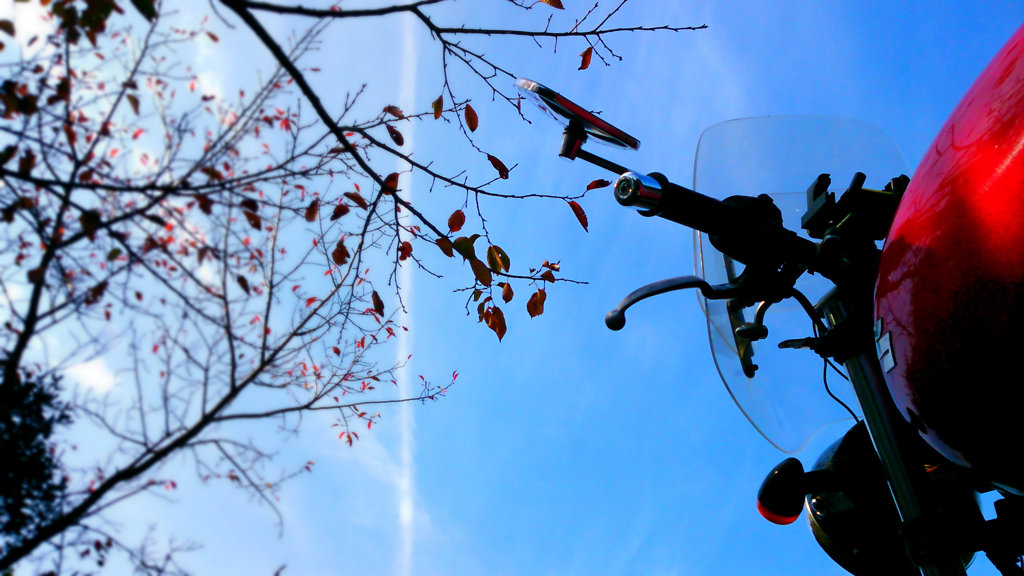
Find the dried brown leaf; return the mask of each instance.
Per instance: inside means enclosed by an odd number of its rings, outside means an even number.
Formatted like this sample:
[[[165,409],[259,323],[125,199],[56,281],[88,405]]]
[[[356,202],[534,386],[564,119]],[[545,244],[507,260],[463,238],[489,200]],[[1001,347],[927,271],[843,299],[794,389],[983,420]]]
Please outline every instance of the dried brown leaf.
[[[346,192],[342,194],[352,201],[358,206],[363,209],[367,209],[369,205],[365,199],[357,192]]]
[[[338,244],[332,252],[332,259],[336,264],[340,266],[345,264],[350,256],[350,252],[344,244],[344,240],[339,240]]]
[[[490,269],[481,260],[473,258],[475,259],[470,260],[471,267],[477,280],[484,286],[490,286],[492,282],[492,275]]]
[[[455,210],[450,216],[448,220],[448,224],[450,232],[456,232],[460,230],[465,223],[466,219],[464,212],[461,210]]]
[[[439,119],[441,117],[443,109],[443,94],[438,96],[438,98],[432,102],[432,106],[433,114],[435,119]]]
[[[444,237],[440,237],[435,242],[441,251],[448,257],[454,257],[454,248],[452,242],[448,238]]]
[[[390,137],[396,145],[400,147],[404,145],[404,136],[396,129],[392,125],[387,125],[386,127]]]
[[[244,215],[251,227],[258,230],[262,228],[262,222],[260,216],[254,212],[247,210],[243,210]]]
[[[585,231],[588,231],[588,219],[585,212],[579,204],[575,201],[569,201],[568,203],[573,212],[581,225]]]
[[[384,304],[381,298],[377,292],[373,291],[371,295],[372,302],[374,311],[379,316],[383,316],[385,311]]]
[[[396,193],[398,188],[399,173],[390,173],[384,180],[384,184],[381,191],[385,194],[391,194]]]
[[[349,212],[350,210],[346,204],[342,203],[338,203],[333,210],[330,219],[332,222],[340,218]]]
[[[509,175],[509,171],[502,161],[496,157],[492,155],[488,154],[488,159],[492,165],[498,172],[501,179],[508,179]]]
[[[581,58],[581,63],[578,70],[584,70],[588,68],[591,62],[592,55],[593,51],[593,47],[588,47],[580,54]]]
[[[507,330],[505,319],[502,310],[495,306],[488,310],[484,318],[487,326],[494,331],[500,341],[501,341]]]
[[[304,219],[308,222],[314,222],[317,218],[319,211],[319,198],[314,198],[314,199],[305,210]]]
[[[529,299],[526,306],[529,314],[531,318],[543,314],[544,310],[544,305],[546,298],[546,291],[543,289],[538,289]]]

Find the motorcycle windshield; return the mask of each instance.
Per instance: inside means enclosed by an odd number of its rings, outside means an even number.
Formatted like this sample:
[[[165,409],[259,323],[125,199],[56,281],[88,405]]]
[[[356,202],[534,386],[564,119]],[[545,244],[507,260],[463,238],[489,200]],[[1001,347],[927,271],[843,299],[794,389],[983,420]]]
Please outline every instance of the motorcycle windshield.
[[[839,198],[857,171],[867,174],[865,188],[882,189],[891,179],[908,172],[904,160],[893,142],[876,127],[853,120],[828,117],[781,116],[748,118],[720,123],[706,130],[699,140],[695,163],[694,190],[720,200],[729,196],[769,194],[783,213],[783,225],[807,238],[800,221],[807,208],[807,189],[821,173],[831,174],[831,190]],[[787,454],[799,451],[822,427],[852,417],[830,392],[855,411],[859,410],[850,384],[829,369],[826,387],[824,359],[808,349],[779,348],[781,342],[814,336],[813,322],[802,306],[793,298],[771,305],[764,317],[768,338],[752,342],[736,335],[735,327],[753,320],[756,307],[743,308],[730,301],[699,299],[706,316],[712,353],[721,378],[735,402],[754,427],[773,445]],[[712,247],[705,234],[697,232],[694,239],[696,272],[712,284],[728,283],[742,272],[744,267]],[[815,304],[832,288],[832,284],[819,276],[804,273],[795,287]]]

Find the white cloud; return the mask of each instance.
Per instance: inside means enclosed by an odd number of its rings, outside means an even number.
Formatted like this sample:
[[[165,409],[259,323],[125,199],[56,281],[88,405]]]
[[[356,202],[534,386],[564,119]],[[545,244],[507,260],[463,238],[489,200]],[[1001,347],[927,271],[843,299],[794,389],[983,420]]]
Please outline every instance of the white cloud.
[[[31,58],[42,49],[48,45],[43,39],[54,30],[53,20],[48,17],[48,11],[39,4],[34,2],[15,2],[8,0],[0,0],[0,19],[12,19],[15,25],[16,35],[21,51],[22,58]],[[36,40],[30,47],[28,43],[34,36]]]
[[[74,365],[65,370],[66,374],[80,385],[86,388],[99,392],[106,392],[112,389],[116,384],[116,377],[111,371],[103,358],[97,358],[92,360]]]

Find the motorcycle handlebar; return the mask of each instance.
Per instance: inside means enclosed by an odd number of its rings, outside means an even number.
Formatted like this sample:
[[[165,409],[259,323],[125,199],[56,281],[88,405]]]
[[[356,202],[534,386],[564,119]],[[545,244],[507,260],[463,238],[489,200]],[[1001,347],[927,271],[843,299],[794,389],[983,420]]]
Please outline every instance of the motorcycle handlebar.
[[[785,262],[796,262],[813,271],[818,271],[828,276],[817,257],[817,244],[781,226],[781,215],[766,195],[760,198],[738,197],[721,201],[673,183],[661,174],[655,173],[645,175],[634,172],[626,172],[619,177],[614,186],[615,199],[621,204],[647,210],[647,215],[656,215],[707,234],[716,248],[736,260],[746,264],[761,264],[778,267]],[[762,209],[752,210],[740,208],[740,202],[746,202],[747,207],[759,201],[774,210],[778,217],[774,222]]]
[[[672,183],[660,174],[645,175],[634,172],[626,172],[619,177],[614,186],[615,199],[622,205],[644,209],[669,220],[711,235],[720,235],[727,232],[736,218],[735,212],[720,201],[684,187]]]

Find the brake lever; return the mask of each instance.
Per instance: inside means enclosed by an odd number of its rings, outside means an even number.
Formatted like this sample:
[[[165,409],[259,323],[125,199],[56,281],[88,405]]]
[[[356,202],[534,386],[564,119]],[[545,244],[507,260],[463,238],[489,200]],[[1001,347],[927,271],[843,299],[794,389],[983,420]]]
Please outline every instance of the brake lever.
[[[702,278],[693,275],[676,277],[652,283],[637,289],[626,296],[618,305],[606,315],[605,323],[608,328],[614,331],[621,330],[625,324],[625,311],[633,305],[642,300],[658,295],[683,289],[696,288],[708,299],[727,299],[735,296],[741,291],[741,286],[735,283],[730,283],[712,286]]]

